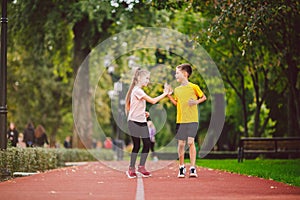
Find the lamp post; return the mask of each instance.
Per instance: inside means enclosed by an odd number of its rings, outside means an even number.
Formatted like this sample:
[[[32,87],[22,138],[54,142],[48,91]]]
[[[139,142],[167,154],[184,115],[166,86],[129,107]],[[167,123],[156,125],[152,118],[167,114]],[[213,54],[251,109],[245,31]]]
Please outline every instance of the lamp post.
[[[112,101],[115,99],[117,99],[117,106],[116,133],[116,138],[115,136],[114,142],[117,160],[123,160],[123,152],[124,142],[121,138],[121,131],[120,127],[123,120],[122,117],[122,106],[126,105],[125,104],[125,100],[123,100],[122,93],[123,86],[122,82],[118,81],[114,83],[114,90],[110,90],[108,93],[109,96]]]
[[[6,149],[7,147],[7,139],[6,135],[7,129],[7,25],[8,21],[7,16],[7,0],[2,0],[2,7],[1,28],[1,56],[0,77],[0,149]]]
[[[116,133],[115,137],[113,141],[114,145],[114,149],[116,153],[117,160],[123,160],[123,152],[124,142],[121,138],[121,131],[120,127],[119,127],[122,120],[122,116],[121,115],[122,111],[121,106],[124,105],[124,100],[122,100],[122,89],[123,85],[121,81],[117,80],[120,78],[114,74],[115,66],[111,63],[113,58],[112,56],[106,55],[104,59],[104,64],[108,71],[111,77],[114,84],[114,89],[107,92],[112,102],[117,99],[117,113],[116,126]],[[112,108],[113,109],[113,104],[112,106],[111,104]],[[112,112],[113,115],[113,110]]]

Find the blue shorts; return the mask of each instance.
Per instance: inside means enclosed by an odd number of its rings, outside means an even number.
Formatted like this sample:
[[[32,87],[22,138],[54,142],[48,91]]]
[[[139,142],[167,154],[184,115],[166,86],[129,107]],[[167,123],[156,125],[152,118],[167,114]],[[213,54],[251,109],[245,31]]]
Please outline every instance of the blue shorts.
[[[176,133],[175,138],[179,140],[187,140],[188,136],[189,137],[195,138],[197,133],[198,128],[198,124],[197,122],[194,122],[190,123],[180,123],[176,124]]]

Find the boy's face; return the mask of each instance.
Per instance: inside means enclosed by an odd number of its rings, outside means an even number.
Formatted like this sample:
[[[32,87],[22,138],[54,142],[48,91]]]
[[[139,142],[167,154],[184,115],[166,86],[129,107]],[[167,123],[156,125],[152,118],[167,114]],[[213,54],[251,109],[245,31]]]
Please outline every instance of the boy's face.
[[[186,72],[181,70],[182,69],[176,68],[176,74],[175,75],[176,81],[181,83],[182,81],[187,79],[186,73],[187,74]]]

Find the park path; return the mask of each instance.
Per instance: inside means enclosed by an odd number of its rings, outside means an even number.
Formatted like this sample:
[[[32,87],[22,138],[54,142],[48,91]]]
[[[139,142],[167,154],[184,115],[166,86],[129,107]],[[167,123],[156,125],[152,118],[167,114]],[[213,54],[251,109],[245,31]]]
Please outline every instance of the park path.
[[[145,199],[149,200],[166,199],[174,200],[179,199],[185,200],[192,199],[199,199],[208,200],[213,199],[220,200],[229,200],[241,199],[245,200],[252,199],[258,199],[267,200],[269,199],[300,200],[300,187],[295,187],[270,180],[229,173],[217,170],[213,170],[205,168],[198,168],[198,178],[177,178],[177,165],[176,161],[160,161],[156,162],[148,161],[147,168],[152,170],[152,177],[146,178],[128,179],[125,173],[128,165],[128,161],[112,161],[110,162],[89,162],[82,165],[68,167],[52,170],[26,177],[21,177],[0,183],[0,199],[7,200],[36,200],[40,199],[47,200],[53,199],[64,200],[74,200],[115,199],[130,200],[134,199],[141,200]]]

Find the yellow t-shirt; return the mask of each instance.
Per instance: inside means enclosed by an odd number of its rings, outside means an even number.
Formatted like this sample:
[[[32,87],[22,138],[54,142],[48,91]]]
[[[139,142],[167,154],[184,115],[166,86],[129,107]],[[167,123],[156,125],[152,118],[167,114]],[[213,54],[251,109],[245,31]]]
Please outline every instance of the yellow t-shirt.
[[[190,82],[185,86],[180,86],[175,88],[174,93],[174,98],[177,102],[177,118],[176,123],[185,123],[198,122],[198,109],[197,105],[189,106],[187,102],[191,99],[197,100],[198,98],[203,96],[203,93],[199,86]]]

